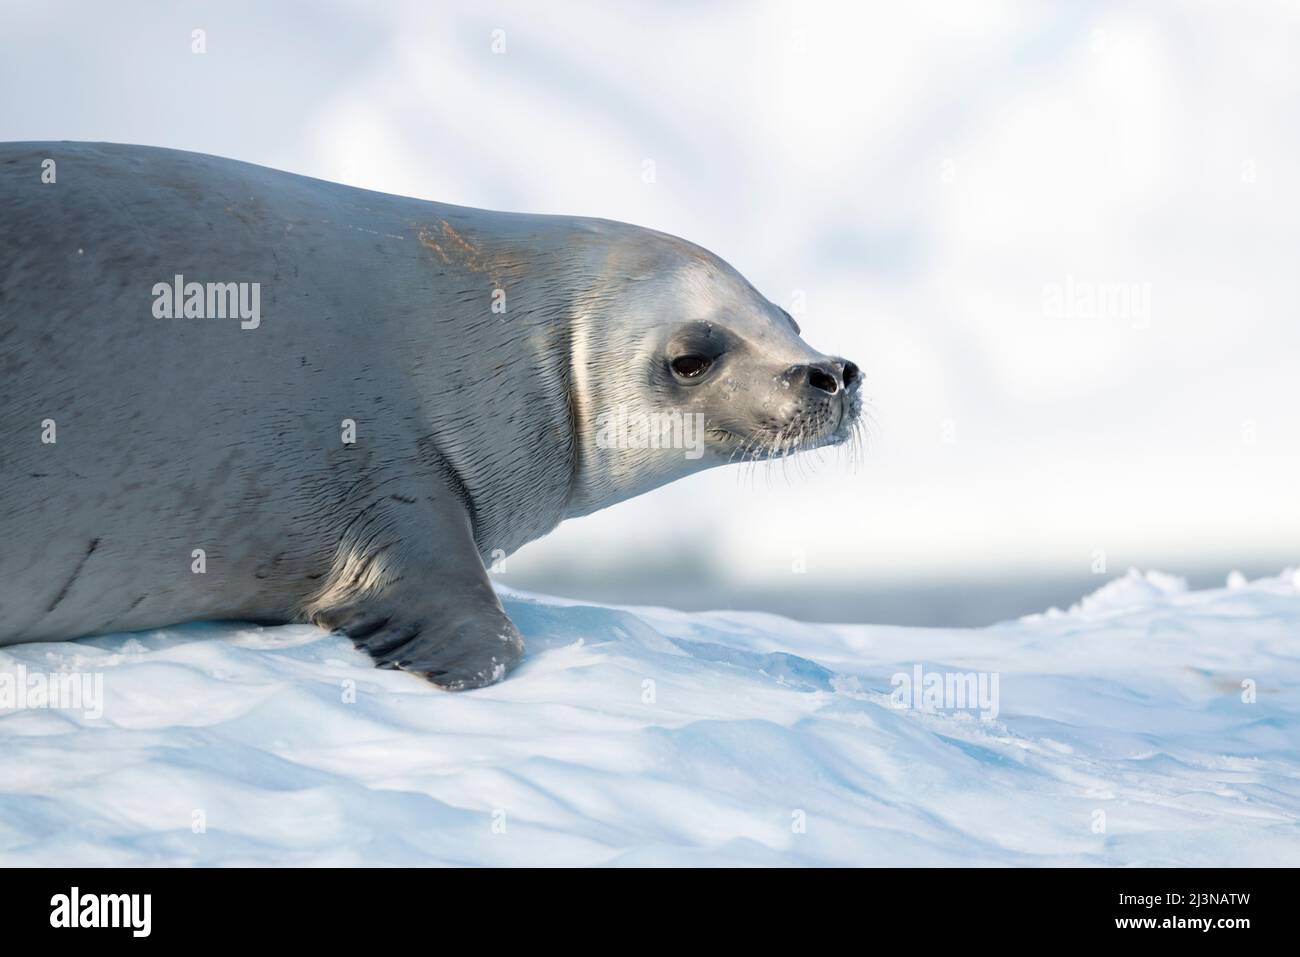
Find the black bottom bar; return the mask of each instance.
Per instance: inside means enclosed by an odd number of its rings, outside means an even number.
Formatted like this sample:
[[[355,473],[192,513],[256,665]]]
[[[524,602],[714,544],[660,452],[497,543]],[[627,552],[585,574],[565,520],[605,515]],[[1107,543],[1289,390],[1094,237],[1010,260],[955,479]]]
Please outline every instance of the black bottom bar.
[[[447,932],[496,935],[500,930],[536,928],[578,939],[612,921],[649,935],[697,926],[701,935],[736,941],[803,927],[816,940],[842,936],[870,941],[956,938],[999,942],[1108,939],[1185,944],[1195,938],[1223,946],[1261,940],[1288,931],[1294,871],[1230,869],[1140,870],[690,870],[588,871],[522,870],[94,870],[29,869],[0,871],[0,913],[6,944],[52,943],[75,934],[79,945],[199,942],[204,945],[275,941],[332,944],[385,942],[390,931],[424,928],[445,941]]]

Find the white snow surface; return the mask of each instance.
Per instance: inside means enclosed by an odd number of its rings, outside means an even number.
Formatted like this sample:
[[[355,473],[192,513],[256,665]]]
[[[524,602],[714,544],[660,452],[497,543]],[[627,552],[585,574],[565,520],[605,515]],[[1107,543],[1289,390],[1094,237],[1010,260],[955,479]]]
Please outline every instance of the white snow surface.
[[[1131,571],[1070,608],[976,630],[814,625],[761,614],[604,607],[506,592],[502,600],[529,642],[526,662],[502,684],[469,693],[444,694],[406,673],[376,670],[348,641],[309,627],[206,623],[64,643],[11,646],[0,651],[0,673],[86,671],[103,674],[103,715],[33,707],[0,711],[0,865],[1300,865],[1300,661],[1300,571],[1251,582],[1234,574],[1225,588],[1192,592],[1173,576]],[[997,673],[1000,711],[992,721],[964,708],[927,711],[894,707],[891,676],[923,671]]]

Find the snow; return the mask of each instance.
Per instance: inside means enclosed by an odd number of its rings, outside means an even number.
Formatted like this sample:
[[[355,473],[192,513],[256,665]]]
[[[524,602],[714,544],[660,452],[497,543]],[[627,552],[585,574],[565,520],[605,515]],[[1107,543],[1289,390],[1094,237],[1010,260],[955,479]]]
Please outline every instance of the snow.
[[[0,865],[664,864],[847,865],[1299,865],[1300,571],[1250,582],[1235,574],[1225,588],[1192,592],[1174,576],[1131,571],[1072,607],[976,630],[812,625],[760,614],[616,608],[503,592],[504,603],[530,644],[525,664],[500,685],[469,693],[443,694],[409,675],[376,670],[346,642],[307,626],[264,627],[215,622],[0,651],[0,677],[71,672],[102,676],[102,710],[35,707],[0,710]],[[974,708],[898,709],[894,675],[974,672],[996,680],[997,716],[985,721]]]

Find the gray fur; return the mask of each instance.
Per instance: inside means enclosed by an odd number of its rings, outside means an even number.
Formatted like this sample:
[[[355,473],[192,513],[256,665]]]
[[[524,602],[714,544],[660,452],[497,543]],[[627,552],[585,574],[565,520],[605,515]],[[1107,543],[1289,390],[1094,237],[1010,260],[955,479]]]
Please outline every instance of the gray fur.
[[[857,417],[856,389],[805,397],[786,370],[829,360],[799,340],[785,316],[717,257],[674,237],[604,220],[488,212],[371,192],[210,156],[144,147],[70,143],[0,144],[0,645],[156,627],[193,619],[310,620],[348,634],[381,665],[411,670],[446,688],[475,687],[499,679],[522,656],[523,644],[491,589],[482,560],[497,550],[508,554],[560,523],[710,465],[842,440]],[[593,440],[595,416],[618,403],[696,408],[722,424],[697,462],[674,450],[601,449]],[[261,323],[244,330],[237,319],[154,318],[152,288],[179,273],[192,281],[261,283]],[[677,388],[663,370],[663,352],[686,320],[717,324],[737,342],[707,387]],[[42,160],[57,161],[57,182],[41,182]],[[342,420],[357,422],[356,443],[341,442]],[[57,443],[41,443],[42,421],[56,422]],[[206,574],[192,572],[193,549],[206,552]],[[490,311],[497,288],[507,296],[504,316]]]

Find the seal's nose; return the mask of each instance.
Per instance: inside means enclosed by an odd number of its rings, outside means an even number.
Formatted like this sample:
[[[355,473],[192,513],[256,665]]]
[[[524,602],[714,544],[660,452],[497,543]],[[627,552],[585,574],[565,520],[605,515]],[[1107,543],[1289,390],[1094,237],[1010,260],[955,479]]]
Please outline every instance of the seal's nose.
[[[847,392],[852,391],[860,387],[861,374],[859,369],[853,362],[834,356],[830,361],[822,361],[791,366],[783,373],[782,380],[788,384],[806,384],[815,390],[828,395],[836,395],[842,391]]]
[[[859,368],[852,362],[846,359],[841,358],[836,360],[842,369],[841,374],[841,378],[843,386],[846,390],[852,390],[860,387],[861,381],[861,374]]]
[[[834,396],[840,389],[840,383],[835,374],[834,367],[827,363],[818,363],[807,366],[807,381],[813,388]]]

